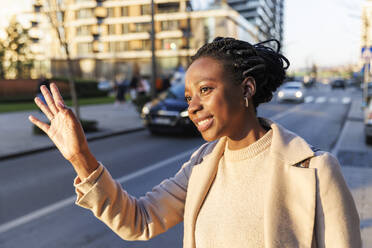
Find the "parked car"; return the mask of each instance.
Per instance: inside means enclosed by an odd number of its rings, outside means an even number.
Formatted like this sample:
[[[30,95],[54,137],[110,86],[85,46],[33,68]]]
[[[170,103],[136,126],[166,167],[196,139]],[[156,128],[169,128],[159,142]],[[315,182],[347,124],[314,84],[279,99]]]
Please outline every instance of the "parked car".
[[[367,106],[364,109],[364,124],[365,142],[368,144],[372,144],[372,98],[369,98]]]
[[[178,132],[197,132],[196,128],[189,118],[187,109],[188,105],[186,101],[184,96],[185,90],[185,86],[184,81],[183,83],[179,83],[172,86],[167,90],[159,95],[156,99],[150,102],[146,103],[142,109],[141,116],[143,120],[145,125],[151,133]]]
[[[331,87],[332,89],[336,88],[340,88],[345,89],[346,85],[346,84],[345,80],[341,79],[337,79],[332,81],[331,82]]]
[[[277,94],[277,98],[279,102],[287,101],[304,102],[304,100],[305,90],[303,85],[302,82],[298,82],[294,81],[295,82],[288,82],[283,85],[279,90]]]
[[[109,92],[114,90],[114,85],[111,81],[107,81],[103,80],[104,81],[100,81],[97,86],[97,88],[101,91]]]

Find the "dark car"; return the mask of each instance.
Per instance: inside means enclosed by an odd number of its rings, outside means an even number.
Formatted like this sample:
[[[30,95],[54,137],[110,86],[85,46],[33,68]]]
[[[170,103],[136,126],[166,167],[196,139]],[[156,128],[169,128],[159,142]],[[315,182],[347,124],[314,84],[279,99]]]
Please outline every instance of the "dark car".
[[[167,90],[159,95],[156,99],[150,102],[145,104],[142,110],[141,116],[144,122],[145,126],[149,129],[151,133],[170,132],[196,132],[196,128],[189,118],[187,110],[188,106],[184,96],[185,91],[185,87],[184,83],[179,83],[172,86]]]
[[[336,88],[340,88],[345,89],[346,84],[345,80],[339,79],[332,81],[331,84],[332,89]]]

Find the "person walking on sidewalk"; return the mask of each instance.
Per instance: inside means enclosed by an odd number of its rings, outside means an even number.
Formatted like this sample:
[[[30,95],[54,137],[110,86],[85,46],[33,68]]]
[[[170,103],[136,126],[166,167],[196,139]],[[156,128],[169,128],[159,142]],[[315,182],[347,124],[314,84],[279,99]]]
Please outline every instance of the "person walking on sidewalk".
[[[77,196],[77,204],[92,211],[96,217],[105,223],[122,238],[128,240],[146,240],[166,231],[177,223],[184,222],[184,248],[255,247],[278,248],[312,247],[361,248],[361,239],[358,214],[351,194],[343,178],[338,161],[330,153],[314,149],[300,137],[274,122],[257,117],[256,110],[259,104],[270,101],[274,92],[283,82],[289,62],[280,52],[280,43],[274,39],[253,45],[245,41],[219,37],[201,47],[192,58],[192,62],[186,73],[185,97],[189,105],[188,110],[189,116],[207,142],[198,149],[173,177],[165,180],[144,196],[137,199],[125,191],[111,176],[103,164],[98,162],[90,150],[80,124],[70,109],[65,106],[55,84],[51,84],[51,93],[43,86],[42,91],[47,101],[47,106],[37,98],[36,103],[51,121],[51,126],[30,115],[30,121],[46,132],[66,159],[71,163],[77,174],[74,183]],[[278,43],[276,51],[265,44],[269,41]]]

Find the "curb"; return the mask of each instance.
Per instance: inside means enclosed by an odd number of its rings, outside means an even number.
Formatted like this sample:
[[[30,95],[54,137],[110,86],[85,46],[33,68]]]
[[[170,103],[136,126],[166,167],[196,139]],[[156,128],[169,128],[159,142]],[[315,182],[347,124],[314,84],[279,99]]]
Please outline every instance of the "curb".
[[[37,153],[56,149],[55,145],[51,145],[49,146],[27,150],[20,152],[10,154],[6,155],[0,156],[0,161],[2,161],[14,158],[20,157]],[[87,137],[87,141],[93,141],[111,137],[119,135],[128,134],[130,133],[142,131],[146,129],[145,127],[138,127],[140,128],[136,128],[119,131],[108,133],[103,134],[88,138]]]

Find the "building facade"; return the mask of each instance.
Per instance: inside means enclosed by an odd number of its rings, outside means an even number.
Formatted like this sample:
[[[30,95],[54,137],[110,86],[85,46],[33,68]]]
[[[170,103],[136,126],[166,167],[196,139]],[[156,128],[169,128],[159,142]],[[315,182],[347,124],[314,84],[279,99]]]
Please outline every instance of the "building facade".
[[[65,41],[69,48],[71,61],[74,65],[74,76],[89,78],[114,78],[122,74],[130,74],[134,65],[139,66],[142,74],[147,75],[151,74],[151,0],[64,0],[58,10],[53,6],[49,6],[46,0],[40,0],[35,2],[33,27],[36,52],[39,60],[49,63],[49,71],[55,76],[61,76],[66,75],[66,55],[61,46],[58,36],[51,22],[52,18],[59,23],[61,34],[65,36]],[[259,33],[255,26],[228,5],[223,3],[216,4],[211,8],[198,11],[191,11],[191,2],[187,0],[154,0],[155,40],[156,57],[160,75],[169,73],[179,65],[186,67],[190,58],[200,46],[218,36],[228,36],[246,40],[253,43],[260,40]]]
[[[283,38],[283,25],[284,0],[227,0],[228,4],[237,11],[248,21],[256,27],[259,31],[259,37],[260,41],[261,41],[273,38],[278,39],[282,44]]]
[[[364,2],[362,9],[362,17],[361,40],[361,58],[360,63],[363,71],[364,77],[364,82],[370,82],[371,80],[371,73],[372,51],[372,0],[369,0]]]

